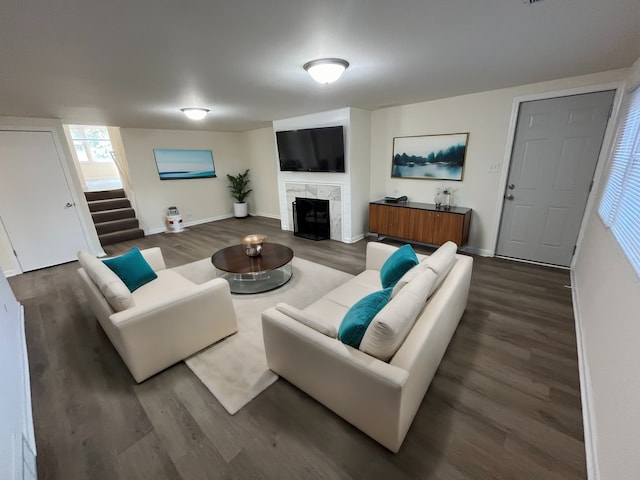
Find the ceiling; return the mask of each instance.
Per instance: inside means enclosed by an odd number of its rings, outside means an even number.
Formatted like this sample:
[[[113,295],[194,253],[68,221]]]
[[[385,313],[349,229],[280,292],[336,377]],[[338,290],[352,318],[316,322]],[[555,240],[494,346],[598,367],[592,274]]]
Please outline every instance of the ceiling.
[[[545,0],[531,4],[518,0],[272,0],[106,0],[99,2],[88,0],[4,0],[0,6],[0,116],[61,118],[65,123],[105,124],[126,127],[242,131],[269,125],[270,121],[349,106],[372,110],[382,107],[435,99],[631,66],[640,55],[640,0]],[[317,85],[301,67],[305,62],[320,57],[342,57],[352,64],[339,81],[330,85]],[[188,121],[179,111],[180,107],[203,106],[212,110],[203,122]]]

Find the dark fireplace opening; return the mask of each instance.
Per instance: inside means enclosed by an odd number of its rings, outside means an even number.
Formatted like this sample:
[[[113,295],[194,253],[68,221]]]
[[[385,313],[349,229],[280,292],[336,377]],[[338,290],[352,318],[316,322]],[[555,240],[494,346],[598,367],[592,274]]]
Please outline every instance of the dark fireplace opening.
[[[305,238],[315,240],[322,240],[330,238],[329,200],[312,199],[296,197],[292,205],[293,209],[294,235]]]

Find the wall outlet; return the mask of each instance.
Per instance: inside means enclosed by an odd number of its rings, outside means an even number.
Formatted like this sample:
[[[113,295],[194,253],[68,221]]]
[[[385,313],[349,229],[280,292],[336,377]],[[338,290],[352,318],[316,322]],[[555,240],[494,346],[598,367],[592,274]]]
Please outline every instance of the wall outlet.
[[[500,164],[498,163],[493,163],[489,165],[488,173],[498,173],[500,170]]]

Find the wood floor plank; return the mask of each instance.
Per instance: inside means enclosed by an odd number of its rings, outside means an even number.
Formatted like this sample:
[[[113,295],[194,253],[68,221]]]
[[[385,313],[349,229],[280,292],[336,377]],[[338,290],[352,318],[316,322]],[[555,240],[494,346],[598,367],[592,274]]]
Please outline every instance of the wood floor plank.
[[[234,416],[230,415],[182,362],[137,385],[91,313],[76,275],[77,261],[10,278],[13,291],[24,306],[40,479],[279,479],[437,479],[441,480],[514,479],[577,479],[586,477],[575,331],[567,271],[491,258],[475,257],[468,307],[398,455],[390,452],[281,378]],[[247,233],[264,233],[272,241],[290,246],[298,257],[354,274],[364,270],[366,245],[373,237],[350,245],[328,240],[315,243],[281,230],[279,220],[251,217],[244,219],[230,219],[189,227],[180,234],[159,234],[104,247],[109,256],[123,253],[134,247],[161,246],[167,266],[172,267],[211,256],[217,249],[236,244]],[[433,247],[415,245],[417,252],[432,253]],[[388,244],[401,245],[397,240],[384,240]]]
[[[157,437],[153,431],[132,445],[116,457],[115,462],[115,466],[116,478],[127,478],[139,480],[154,480],[158,479],[175,480],[181,480],[182,478],[165,449],[161,441]]]

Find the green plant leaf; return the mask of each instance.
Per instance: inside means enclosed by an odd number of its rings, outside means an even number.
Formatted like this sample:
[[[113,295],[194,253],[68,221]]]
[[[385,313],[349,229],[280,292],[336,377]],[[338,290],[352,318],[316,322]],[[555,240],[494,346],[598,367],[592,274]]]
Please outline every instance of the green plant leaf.
[[[242,173],[235,175],[227,174],[227,178],[229,182],[228,188],[231,190],[231,194],[238,202],[242,203],[252,190],[248,188],[250,182],[249,175],[249,169],[247,169]]]

